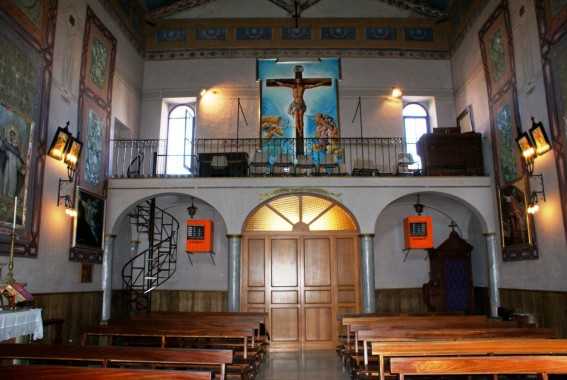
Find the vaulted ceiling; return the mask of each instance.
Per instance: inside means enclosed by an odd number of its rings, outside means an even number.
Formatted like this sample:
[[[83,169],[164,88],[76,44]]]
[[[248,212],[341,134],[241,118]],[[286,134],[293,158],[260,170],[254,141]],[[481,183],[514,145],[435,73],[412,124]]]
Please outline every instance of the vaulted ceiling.
[[[384,3],[401,9],[408,10],[417,15],[424,17],[442,20],[448,18],[448,8],[453,0],[372,0],[374,1]],[[197,8],[209,3],[213,3],[217,0],[140,0],[151,18],[164,18],[173,17],[181,12]],[[270,3],[286,11],[291,17],[298,17],[303,12],[316,5],[320,5],[328,0],[262,0]],[[345,1],[344,8],[349,7],[351,3]],[[252,8],[251,12],[255,11]]]

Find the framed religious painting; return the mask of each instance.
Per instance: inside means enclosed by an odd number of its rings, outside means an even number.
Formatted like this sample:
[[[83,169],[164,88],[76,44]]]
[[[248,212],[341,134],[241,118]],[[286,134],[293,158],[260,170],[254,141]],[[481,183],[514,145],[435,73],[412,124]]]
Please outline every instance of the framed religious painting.
[[[110,32],[102,23],[90,7],[87,7],[87,15],[85,29],[85,36],[83,44],[83,60],[81,68],[81,81],[90,97],[97,98],[107,106],[111,99],[114,68],[117,42],[114,36]]]
[[[470,105],[465,108],[457,118],[457,126],[461,132],[459,133],[473,132],[475,131],[474,120],[473,114],[472,105]]]
[[[294,155],[313,155],[313,162],[318,162],[320,156],[336,146],[340,133],[338,121],[337,82],[340,77],[340,59],[322,59],[314,61],[304,61],[284,62],[273,59],[257,60],[257,77],[261,84],[261,94],[260,137],[262,141],[262,150],[273,156],[283,153]]]
[[[73,232],[73,247],[71,250],[70,260],[88,263],[102,263],[105,203],[103,198],[80,187],[77,187],[75,197],[75,207],[77,215],[74,221]]]
[[[486,79],[489,99],[506,87],[510,85],[510,80],[514,78],[515,72],[513,54],[513,47],[509,13],[508,8],[508,0],[503,0],[485,23],[479,32],[481,50]]]
[[[2,5],[5,11],[23,27],[42,47],[46,46],[46,35],[45,30],[47,26],[48,18],[50,13],[49,8],[57,6],[57,1],[51,0],[29,0],[21,1],[3,1]]]
[[[537,249],[533,244],[533,236],[534,232],[532,220],[527,210],[528,204],[528,196],[529,190],[526,185],[525,177],[521,177],[515,181],[500,188],[499,193],[499,206],[502,244],[504,261],[513,261],[531,259],[538,259],[538,253]]]
[[[110,117],[108,110],[92,99],[88,96],[82,95],[79,101],[80,114],[79,125],[78,127],[81,132],[80,136],[83,143],[80,159],[80,168],[78,184],[85,189],[101,197],[105,197],[105,185],[107,177],[107,167],[109,139]]]
[[[521,128],[519,120],[519,113],[516,98],[515,89],[511,89],[502,95],[491,107],[491,121],[492,127],[491,131],[492,135],[494,155],[494,165],[496,182],[498,187],[514,182],[519,178],[523,176],[524,171],[522,159],[516,141],[520,134]]]

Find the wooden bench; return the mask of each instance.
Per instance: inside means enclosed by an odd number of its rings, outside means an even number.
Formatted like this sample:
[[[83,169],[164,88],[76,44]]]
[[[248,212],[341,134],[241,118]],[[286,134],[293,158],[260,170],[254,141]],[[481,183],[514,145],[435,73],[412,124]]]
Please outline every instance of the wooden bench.
[[[399,357],[442,356],[492,355],[542,355],[546,354],[567,355],[567,340],[561,339],[500,339],[478,340],[437,341],[377,342],[372,342],[372,355],[378,358],[378,366],[361,366],[358,377],[362,379],[365,375],[374,377],[378,375],[382,380],[391,373],[387,365],[390,358]]]
[[[404,330],[362,330],[358,332],[359,339],[364,342],[363,347],[364,353],[362,359],[365,367],[369,364],[368,345],[371,342],[391,342],[412,341],[435,340],[444,340],[455,341],[469,339],[503,339],[507,338],[522,339],[552,339],[557,338],[557,333],[554,329],[513,327],[511,328],[468,328],[454,329],[448,328],[417,330],[408,329]],[[360,356],[352,356],[348,364],[349,371],[354,375],[360,371]]]
[[[1,344],[0,349],[0,359],[15,359],[32,360],[42,362],[63,362],[97,364],[104,368],[119,365],[126,365],[146,366],[154,368],[159,367],[180,367],[192,369],[211,369],[220,374],[220,379],[226,379],[226,365],[233,363],[233,354],[231,350],[211,349],[182,349],[99,346],[83,346],[40,344],[27,345],[23,344]]]
[[[425,323],[463,323],[488,322],[487,317],[482,315],[460,315],[444,315],[408,316],[366,317],[349,317],[343,318],[343,323],[347,328],[347,336],[346,340],[341,341],[338,351],[345,366],[349,365],[349,357],[353,352],[358,353],[358,341],[357,332],[353,331],[352,326],[357,326],[364,324],[375,326],[377,327],[383,324],[392,323],[406,324]],[[359,331],[356,327],[353,329]]]
[[[255,331],[251,328],[243,328],[237,329],[228,327],[222,328],[194,328],[190,327],[182,328],[174,326],[170,328],[165,326],[149,328],[145,326],[91,325],[82,327],[82,345],[89,345],[91,336],[108,337],[108,345],[113,345],[117,338],[131,339],[135,338],[144,340],[143,345],[149,345],[148,339],[156,339],[158,347],[165,348],[169,340],[175,340],[177,346],[200,348],[230,348],[234,351],[233,363],[226,368],[230,370],[237,370],[242,379],[257,373],[260,360],[255,351],[249,356],[249,344],[254,348]]]
[[[213,375],[209,372],[201,371],[185,371],[157,370],[102,368],[80,367],[66,366],[32,366],[10,365],[0,365],[0,371],[3,380],[39,379],[46,380],[66,380],[70,379],[93,380],[161,380],[165,379],[172,380],[211,380]]]
[[[391,373],[399,375],[400,380],[404,380],[406,375],[452,375],[456,374],[471,375],[490,374],[494,375],[503,374],[537,374],[539,379],[548,380],[548,374],[567,374],[567,356],[559,356],[532,355],[528,356],[479,356],[457,357],[416,357],[392,358],[390,361]]]

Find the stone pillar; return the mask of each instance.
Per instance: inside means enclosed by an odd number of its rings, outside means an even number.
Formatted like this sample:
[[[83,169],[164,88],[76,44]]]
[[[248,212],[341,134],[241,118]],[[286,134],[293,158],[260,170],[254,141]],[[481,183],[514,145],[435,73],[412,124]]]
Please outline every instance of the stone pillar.
[[[241,243],[242,235],[233,234],[227,235],[228,241],[228,312],[236,312],[240,311],[240,282],[241,260]]]
[[[103,294],[102,317],[102,321],[106,322],[110,319],[111,313],[112,284],[112,262],[114,254],[114,242],[117,235],[111,234],[106,234],[104,240],[104,247],[102,269],[102,284]]]
[[[363,313],[375,313],[375,286],[373,242],[374,234],[360,234],[361,260],[362,291]]]
[[[499,252],[496,242],[496,237],[494,231],[490,233],[484,233],[483,236],[485,236],[487,248],[487,265],[488,269],[489,291],[490,315],[492,317],[498,317],[498,307],[500,306],[499,287],[499,277],[498,258],[497,256]]]

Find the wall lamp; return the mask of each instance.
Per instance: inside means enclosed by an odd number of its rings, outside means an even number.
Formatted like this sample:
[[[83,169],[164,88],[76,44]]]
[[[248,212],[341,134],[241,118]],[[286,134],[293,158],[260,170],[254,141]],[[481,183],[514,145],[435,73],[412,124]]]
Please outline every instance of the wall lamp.
[[[187,211],[192,220],[193,218],[196,213],[198,209],[196,206],[194,206],[193,198],[191,198],[192,201],[191,206],[187,207]]]
[[[548,138],[542,123],[540,122],[536,123],[533,116],[531,118],[532,122],[532,126],[528,132],[523,132],[516,140],[524,161],[527,171],[530,176],[533,174],[535,158],[544,154],[551,150],[551,145]]]
[[[61,195],[63,185],[71,184],[74,180],[83,144],[78,138],[73,137],[68,128],[71,122],[67,121],[65,128],[58,127],[48,152],[49,156],[59,161],[63,160],[64,163],[67,164],[67,179],[59,178],[59,182],[57,200],[57,206],[64,204],[66,209],[66,213],[73,217],[77,214],[74,208],[74,195],[73,196],[67,194]]]
[[[391,96],[395,98],[400,98],[402,95],[402,90],[398,87],[392,87],[392,89]]]
[[[543,178],[543,174],[533,174],[535,158],[544,154],[551,150],[551,145],[548,138],[542,123],[540,122],[536,123],[533,116],[531,116],[532,126],[529,131],[529,135],[527,132],[523,132],[516,140],[516,141],[521,152],[530,182],[530,188],[532,188],[531,183],[534,178],[538,189],[531,192],[527,211],[531,214],[536,213],[539,209],[538,200],[540,196],[545,203],[546,199]]]

